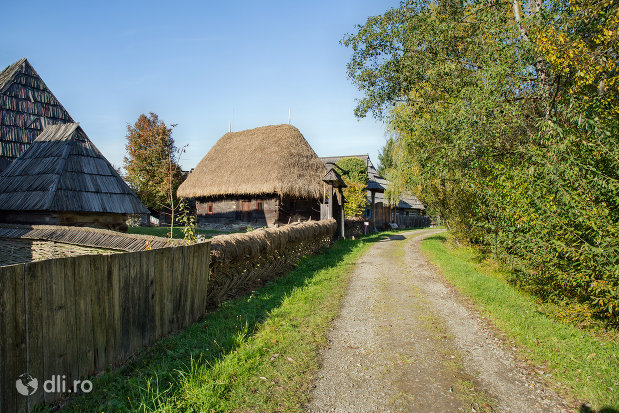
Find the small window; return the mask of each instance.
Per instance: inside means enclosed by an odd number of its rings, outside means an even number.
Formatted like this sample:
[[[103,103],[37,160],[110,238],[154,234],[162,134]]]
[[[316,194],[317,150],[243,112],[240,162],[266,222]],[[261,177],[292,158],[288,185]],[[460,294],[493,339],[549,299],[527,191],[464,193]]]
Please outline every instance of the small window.
[[[214,206],[213,203],[208,203],[207,206],[207,214],[212,215],[214,210]]]
[[[263,201],[259,200],[257,201],[256,202],[256,209],[260,211],[262,211],[264,208]]]

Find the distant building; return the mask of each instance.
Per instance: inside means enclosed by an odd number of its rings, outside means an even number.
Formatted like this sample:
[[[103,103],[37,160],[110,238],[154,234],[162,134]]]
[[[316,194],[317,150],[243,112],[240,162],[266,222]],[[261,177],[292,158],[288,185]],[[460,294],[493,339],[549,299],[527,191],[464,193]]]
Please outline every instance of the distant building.
[[[366,163],[368,180],[367,189],[367,196],[368,206],[365,213],[365,217],[371,221],[376,228],[381,228],[391,223],[397,223],[401,226],[407,226],[414,225],[417,221],[413,219],[404,218],[404,217],[421,215],[425,214],[425,208],[421,202],[413,194],[408,194],[400,199],[394,208],[387,201],[385,197],[385,191],[389,185],[389,181],[380,175],[370,159],[369,155],[353,155],[322,157],[320,158],[327,168],[335,164],[340,160],[346,158],[355,158],[360,159]]]
[[[196,207],[199,225],[244,223],[256,226],[273,226],[312,219],[320,220],[320,200],[323,196],[324,186],[322,179],[327,170],[298,129],[293,126],[284,124],[260,127],[244,131],[227,133],[218,141],[180,186],[177,193],[179,197],[196,199]]]
[[[4,69],[0,74],[0,172],[6,169],[12,161],[22,154],[43,130],[46,126],[73,122],[72,118],[48,88],[27,60],[23,58]]]
[[[88,226],[115,229],[126,229],[126,222],[129,214],[148,214],[148,210],[110,164],[89,139],[77,123],[47,126],[34,142],[0,174],[0,221],[7,223]]]

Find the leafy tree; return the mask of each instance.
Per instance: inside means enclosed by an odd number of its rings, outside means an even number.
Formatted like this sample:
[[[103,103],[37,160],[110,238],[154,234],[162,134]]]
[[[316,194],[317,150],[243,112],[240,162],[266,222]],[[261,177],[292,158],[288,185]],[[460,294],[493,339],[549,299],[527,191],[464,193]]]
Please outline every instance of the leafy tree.
[[[342,158],[335,164],[342,169],[338,171],[342,176],[354,181],[367,185],[368,181],[367,168],[366,163],[362,160],[358,158],[349,157],[347,158]]]
[[[619,181],[617,35],[618,9],[612,0],[528,2],[524,11],[518,0],[452,1],[410,0],[380,16],[371,17],[341,42],[354,51],[348,66],[348,75],[364,94],[354,111],[359,118],[370,114],[387,122],[394,136],[381,153],[392,161],[388,174],[395,192],[411,190],[441,214],[458,237],[476,244],[519,271],[518,284],[554,302],[587,306],[593,314],[619,325],[619,234]]]
[[[176,191],[183,178],[182,172],[178,163],[178,159],[183,150],[176,147],[172,135],[172,131],[175,125],[169,127],[152,112],[148,115],[141,114],[135,124],[127,126],[127,142],[126,147],[127,155],[124,159],[125,178],[129,184],[148,208],[155,210],[165,210],[173,215],[177,205],[176,198]]]
[[[343,189],[343,194],[347,201],[344,205],[344,213],[346,217],[350,217],[363,216],[365,212],[367,204],[367,193],[366,184],[361,183],[361,182],[344,177],[343,179],[347,186],[347,187]]]
[[[350,158],[341,158],[336,164],[342,170],[339,170],[347,187],[343,189],[344,196],[348,202],[344,206],[344,212],[346,217],[362,216],[365,212],[367,204],[367,186],[368,180],[366,163],[362,160],[358,158]]]

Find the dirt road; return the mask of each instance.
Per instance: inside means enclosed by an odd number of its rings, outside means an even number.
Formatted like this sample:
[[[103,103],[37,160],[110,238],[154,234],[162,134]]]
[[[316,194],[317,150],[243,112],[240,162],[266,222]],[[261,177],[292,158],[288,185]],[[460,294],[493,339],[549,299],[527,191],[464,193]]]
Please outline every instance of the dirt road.
[[[556,412],[571,411],[554,392],[544,387],[534,371],[515,358],[511,348],[506,346],[477,314],[467,308],[420,252],[419,245],[422,238],[435,234],[438,230],[423,230],[391,236],[388,240],[378,242],[360,259],[353,275],[341,312],[329,334],[330,345],[323,354],[323,362],[308,410],[312,412],[387,412],[391,411],[434,412]]]

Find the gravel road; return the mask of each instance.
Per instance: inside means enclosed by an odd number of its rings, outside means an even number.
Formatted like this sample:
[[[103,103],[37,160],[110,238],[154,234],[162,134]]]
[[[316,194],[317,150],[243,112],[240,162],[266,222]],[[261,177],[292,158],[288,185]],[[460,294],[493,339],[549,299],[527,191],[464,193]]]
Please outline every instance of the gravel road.
[[[339,316],[329,334],[329,346],[322,355],[322,365],[307,411],[312,412],[395,412],[399,411],[428,412],[555,412],[573,411],[554,392],[544,386],[543,374],[515,357],[513,349],[497,336],[488,323],[458,297],[434,267],[424,258],[419,248],[420,240],[440,230],[423,230],[399,234],[374,244],[358,262]]]

